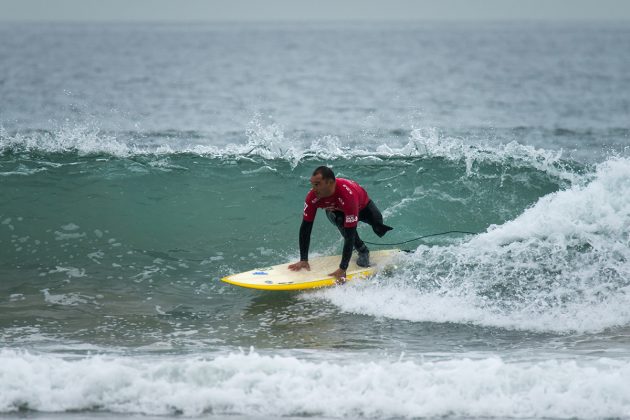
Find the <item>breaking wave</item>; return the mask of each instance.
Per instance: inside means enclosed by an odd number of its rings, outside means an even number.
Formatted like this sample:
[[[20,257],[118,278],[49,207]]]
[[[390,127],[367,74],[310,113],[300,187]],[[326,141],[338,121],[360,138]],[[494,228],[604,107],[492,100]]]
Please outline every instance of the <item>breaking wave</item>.
[[[490,144],[477,141],[466,141],[460,138],[446,135],[436,128],[414,128],[406,136],[398,132],[395,139],[370,139],[344,140],[334,135],[325,135],[311,139],[288,136],[281,127],[274,123],[265,124],[256,116],[245,131],[242,142],[227,142],[214,138],[205,138],[201,133],[114,133],[101,130],[94,124],[82,125],[65,124],[53,130],[40,130],[11,133],[0,127],[0,156],[7,154],[33,153],[50,154],[107,155],[120,158],[132,158],[138,156],[164,156],[188,154],[217,159],[258,159],[287,161],[293,169],[302,162],[314,159],[327,160],[362,158],[374,160],[405,158],[442,158],[454,161],[464,161],[469,173],[475,163],[508,163],[515,166],[530,167],[573,182],[577,178],[570,163],[562,158],[562,151],[550,151],[512,141],[504,144]]]
[[[630,363],[626,360],[604,358],[540,360],[513,362],[499,358],[410,361],[395,360],[332,362],[303,360],[289,356],[236,353],[212,358],[172,356],[159,358],[99,356],[65,358],[53,355],[39,355],[4,349],[0,355],[0,413],[22,411],[53,412],[100,411],[129,414],[197,416],[210,413],[264,416],[325,416],[333,418],[407,418],[447,416],[533,418],[596,418],[629,416],[630,410],[630,390],[627,378],[630,374]]]
[[[419,246],[413,255],[401,262],[401,269],[391,277],[382,277],[368,285],[320,291],[304,298],[329,300],[345,311],[414,321],[455,322],[514,329],[561,332],[593,332],[630,324],[630,159],[610,159],[599,165],[589,181],[542,197],[518,217],[501,225],[494,225],[467,241],[447,246]]]

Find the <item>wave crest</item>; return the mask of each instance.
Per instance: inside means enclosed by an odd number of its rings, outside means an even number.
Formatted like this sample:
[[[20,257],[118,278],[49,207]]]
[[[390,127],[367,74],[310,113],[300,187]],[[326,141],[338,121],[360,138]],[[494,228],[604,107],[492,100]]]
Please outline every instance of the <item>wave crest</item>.
[[[344,141],[336,135],[325,135],[312,139],[288,137],[282,127],[275,123],[264,123],[259,115],[249,123],[242,143],[221,144],[221,140],[199,134],[168,132],[166,136],[139,132],[123,133],[101,131],[96,124],[73,125],[68,122],[53,130],[38,130],[21,133],[9,133],[0,126],[0,154],[29,152],[48,153],[76,153],[80,155],[109,155],[121,158],[149,155],[161,156],[188,154],[220,159],[261,159],[287,161],[293,169],[302,162],[314,159],[329,160],[362,158],[376,160],[407,158],[441,158],[453,161],[464,161],[469,175],[477,163],[496,163],[530,167],[573,182],[577,178],[572,169],[562,158],[562,151],[550,151],[512,142],[505,144],[493,145],[469,142],[462,139],[445,135],[435,128],[417,128],[412,130],[407,137],[399,136],[394,142],[390,139],[357,139]]]

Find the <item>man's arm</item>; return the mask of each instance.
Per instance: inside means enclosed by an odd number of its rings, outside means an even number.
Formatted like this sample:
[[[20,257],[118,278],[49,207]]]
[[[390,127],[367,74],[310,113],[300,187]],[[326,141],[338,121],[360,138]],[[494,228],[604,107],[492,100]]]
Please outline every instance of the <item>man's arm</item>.
[[[299,236],[300,258],[301,261],[308,261],[308,253],[310,245],[310,240],[313,223],[303,220],[300,227]]]
[[[294,271],[298,271],[303,268],[305,268],[310,271],[310,266],[308,262],[308,254],[310,243],[310,237],[312,229],[313,223],[305,220],[303,220],[300,228],[299,235],[300,261],[296,263],[289,265],[289,269]]]
[[[346,280],[346,272],[352,253],[356,231],[356,227],[351,227],[349,228],[344,228],[343,234],[344,238],[344,243],[342,255],[342,259],[340,263],[339,268],[334,272],[328,274],[336,278],[337,284],[343,284]]]
[[[339,267],[345,271],[349,264],[352,254],[356,232],[356,227],[347,228],[347,226],[344,230],[344,243],[342,255],[342,259]]]

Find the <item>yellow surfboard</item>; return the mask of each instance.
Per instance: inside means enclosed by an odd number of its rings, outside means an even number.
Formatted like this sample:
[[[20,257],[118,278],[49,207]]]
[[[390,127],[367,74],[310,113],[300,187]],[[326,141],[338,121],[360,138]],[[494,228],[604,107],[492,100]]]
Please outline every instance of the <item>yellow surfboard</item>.
[[[241,287],[264,290],[274,290],[278,291],[299,290],[331,286],[336,284],[335,279],[327,274],[337,269],[341,260],[341,255],[318,257],[309,260],[311,271],[303,269],[297,272],[289,270],[289,262],[269,267],[259,268],[249,271],[224,277],[222,281]],[[346,272],[346,280],[369,277],[390,264],[401,251],[394,249],[370,252],[370,267],[360,267],[356,265],[356,257],[353,257]]]

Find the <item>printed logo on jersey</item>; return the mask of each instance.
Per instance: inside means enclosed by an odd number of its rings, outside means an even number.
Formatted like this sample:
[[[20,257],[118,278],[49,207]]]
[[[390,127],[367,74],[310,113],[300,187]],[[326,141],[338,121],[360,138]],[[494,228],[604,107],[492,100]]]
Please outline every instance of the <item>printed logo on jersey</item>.
[[[345,217],[345,223],[353,223],[358,221],[358,217],[354,215],[349,215]]]
[[[305,202],[304,204],[304,208],[303,213],[304,211],[304,216],[306,216],[306,214],[307,216],[306,211],[308,207],[308,203]]]
[[[343,185],[343,186],[347,191],[350,195],[353,195],[353,193],[351,189],[346,185]]]

